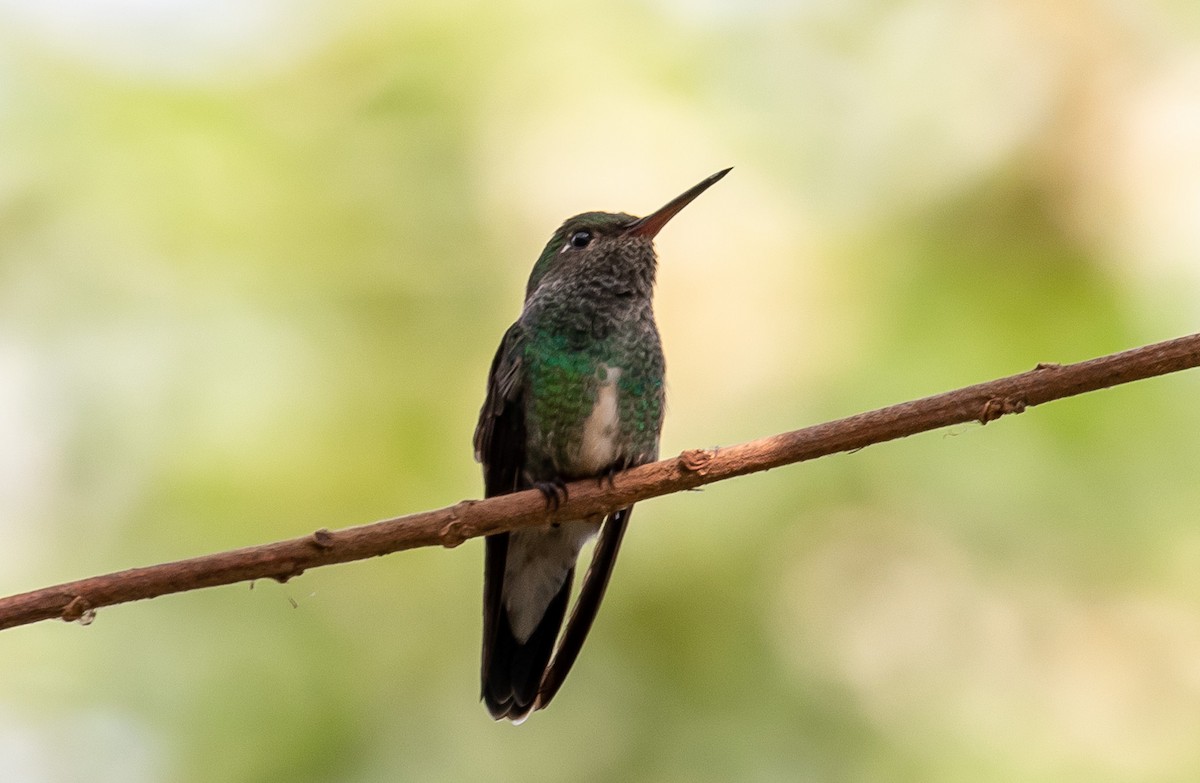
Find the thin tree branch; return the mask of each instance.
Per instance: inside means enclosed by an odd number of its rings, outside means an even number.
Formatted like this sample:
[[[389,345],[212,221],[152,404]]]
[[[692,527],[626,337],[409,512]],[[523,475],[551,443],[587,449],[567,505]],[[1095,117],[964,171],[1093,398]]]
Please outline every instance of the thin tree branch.
[[[1042,364],[1032,371],[729,447],[686,451],[676,457],[631,469],[614,477],[611,487],[591,479],[568,484],[569,499],[555,511],[548,511],[541,492],[528,491],[482,500],[468,500],[449,507],[334,531],[320,530],[303,537],[93,577],[0,599],[0,629],[56,618],[70,621],[91,619],[96,608],[173,593],[263,578],[285,581],[315,567],[358,560],[424,546],[455,546],[470,538],[536,525],[603,514],[639,501],[739,476],[970,421],[987,422],[1046,402],[1151,377],[1200,366],[1200,333],[1071,365]]]

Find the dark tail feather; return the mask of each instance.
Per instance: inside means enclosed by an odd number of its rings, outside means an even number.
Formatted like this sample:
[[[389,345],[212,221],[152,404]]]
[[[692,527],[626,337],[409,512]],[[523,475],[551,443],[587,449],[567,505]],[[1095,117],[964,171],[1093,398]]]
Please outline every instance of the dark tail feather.
[[[582,583],[581,591],[553,660],[542,679],[533,709],[542,709],[548,705],[561,686],[574,663],[589,632],[605,592],[631,512],[631,507],[615,511],[605,522],[590,565]]]
[[[524,644],[517,641],[511,629],[507,614],[499,599],[503,574],[503,557],[507,551],[507,540],[494,546],[489,538],[485,598],[485,634],[483,648],[482,697],[490,714],[496,719],[522,720],[534,709],[542,677],[550,660],[564,616],[571,589],[573,570],[568,573],[560,590],[551,601],[538,626]],[[499,572],[492,569],[494,557],[499,557]],[[493,555],[493,549],[503,549],[501,556]],[[498,573],[496,583],[489,581],[493,573]]]

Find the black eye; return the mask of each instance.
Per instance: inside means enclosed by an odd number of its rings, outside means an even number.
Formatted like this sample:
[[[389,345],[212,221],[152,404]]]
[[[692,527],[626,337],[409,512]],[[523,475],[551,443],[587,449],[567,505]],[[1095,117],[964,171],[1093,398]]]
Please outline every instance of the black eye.
[[[574,233],[570,238],[569,245],[574,248],[583,248],[588,246],[592,240],[593,237],[591,231],[582,230]]]

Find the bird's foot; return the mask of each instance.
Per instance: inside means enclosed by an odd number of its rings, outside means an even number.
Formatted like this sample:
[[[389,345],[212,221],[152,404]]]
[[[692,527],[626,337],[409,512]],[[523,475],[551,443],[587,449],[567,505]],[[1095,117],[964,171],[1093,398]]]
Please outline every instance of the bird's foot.
[[[535,482],[534,486],[543,496],[549,509],[555,512],[568,498],[568,494],[565,481],[561,479],[555,479],[551,481],[541,482]]]
[[[596,477],[598,485],[601,489],[606,488],[610,490],[615,489],[615,476],[623,470],[622,466],[614,463],[608,467]]]

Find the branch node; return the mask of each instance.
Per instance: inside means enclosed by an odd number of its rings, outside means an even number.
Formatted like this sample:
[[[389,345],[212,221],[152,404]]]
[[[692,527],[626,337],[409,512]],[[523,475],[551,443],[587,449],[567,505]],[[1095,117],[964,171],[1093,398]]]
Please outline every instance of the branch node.
[[[1038,363],[1035,368],[1035,371],[1060,370],[1062,369],[1062,365],[1058,363]]]
[[[63,621],[68,622],[74,622],[78,621],[84,625],[90,624],[95,615],[95,611],[87,599],[80,595],[76,595],[72,599],[63,609],[60,616]]]
[[[454,548],[458,546],[471,536],[466,524],[462,519],[463,512],[471,508],[478,500],[464,500],[450,508],[447,523],[440,528],[438,534],[440,542],[445,548]]]
[[[1028,405],[1023,398],[1005,397],[993,397],[985,403],[977,420],[984,425],[1005,415],[1022,413]]]
[[[716,449],[693,449],[682,452],[678,459],[678,464],[685,472],[694,473],[702,476],[707,474],[710,465],[716,454]]]
[[[281,584],[285,584],[290,580],[303,574],[305,569],[293,561],[286,561],[281,563],[282,569],[279,573],[273,574],[269,577]]]
[[[334,546],[334,541],[333,534],[327,528],[322,528],[312,533],[308,542],[317,549],[322,551],[330,549]]]

